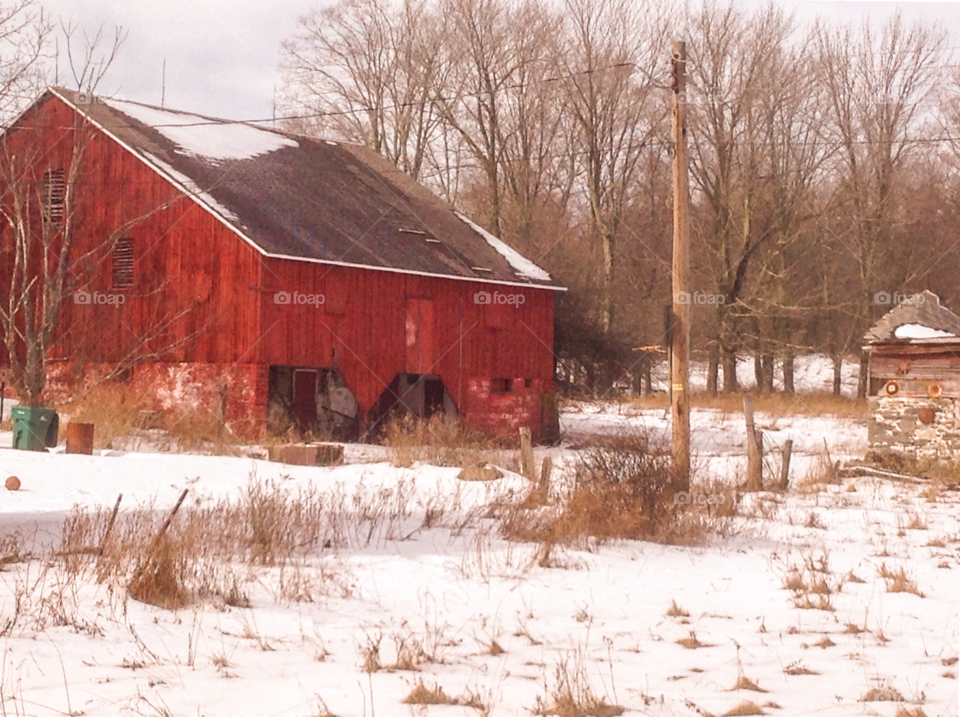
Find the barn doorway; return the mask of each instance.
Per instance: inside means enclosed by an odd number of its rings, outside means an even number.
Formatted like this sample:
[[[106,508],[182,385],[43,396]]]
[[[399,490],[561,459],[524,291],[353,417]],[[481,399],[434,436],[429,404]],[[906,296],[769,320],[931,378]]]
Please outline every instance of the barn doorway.
[[[292,419],[296,428],[301,433],[313,432],[317,414],[317,384],[318,374],[316,370],[309,370],[295,369],[293,375]]]
[[[337,369],[304,367],[270,366],[268,383],[268,430],[274,435],[281,435],[293,431],[305,438],[343,441],[356,440],[358,433],[358,403],[343,377]]]
[[[430,374],[399,373],[393,379],[387,388],[381,393],[369,415],[370,419],[369,435],[380,434],[386,424],[395,419],[410,415],[426,420],[441,417],[444,423],[455,423],[459,417],[459,410],[439,376]]]

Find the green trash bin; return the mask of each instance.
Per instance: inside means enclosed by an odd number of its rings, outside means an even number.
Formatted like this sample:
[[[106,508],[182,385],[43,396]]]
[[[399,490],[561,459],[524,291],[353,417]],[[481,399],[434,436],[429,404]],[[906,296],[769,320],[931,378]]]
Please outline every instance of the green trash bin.
[[[40,407],[14,406],[12,410],[13,434],[13,448],[18,450],[41,451],[46,447],[56,447],[58,437],[58,415],[54,409]]]

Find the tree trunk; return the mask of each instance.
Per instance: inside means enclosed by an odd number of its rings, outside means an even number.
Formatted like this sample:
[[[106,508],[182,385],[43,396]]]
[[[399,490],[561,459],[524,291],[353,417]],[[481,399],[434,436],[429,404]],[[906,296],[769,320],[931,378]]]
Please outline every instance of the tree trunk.
[[[763,384],[760,388],[763,393],[769,394],[773,392],[773,382],[775,366],[774,357],[768,352],[761,354],[761,363],[763,375]]]
[[[736,370],[737,364],[737,359],[736,352],[724,346],[722,352],[723,386],[723,393],[736,393],[739,389]]]
[[[842,376],[842,357],[838,358],[834,358],[833,363],[834,376],[833,377],[833,386],[832,391],[835,396],[841,396]]]
[[[788,394],[795,394],[794,374],[795,370],[795,357],[792,349],[788,348],[783,358],[782,366],[783,378],[784,392]]]
[[[715,397],[718,393],[719,375],[719,349],[717,343],[711,343],[709,350],[707,376],[707,392],[711,397]]]
[[[863,399],[867,397],[869,361],[869,356],[865,351],[861,351],[860,358],[860,370],[858,379],[857,394],[857,399]]]

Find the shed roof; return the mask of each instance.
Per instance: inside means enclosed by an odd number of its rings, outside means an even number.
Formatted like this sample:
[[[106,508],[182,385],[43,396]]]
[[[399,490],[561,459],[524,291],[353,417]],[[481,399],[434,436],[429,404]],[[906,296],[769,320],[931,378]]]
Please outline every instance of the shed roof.
[[[72,91],[49,87],[48,92],[60,98],[174,184],[265,256],[466,280],[562,289],[548,273],[456,212],[449,205],[375,153],[359,146],[304,137],[248,123],[219,119],[121,100],[85,97],[81,103]]]
[[[885,343],[927,344],[950,342],[956,343],[960,338],[960,317],[941,304],[940,298],[929,290],[913,295],[903,302],[899,303],[882,317],[867,333],[864,338],[865,343],[869,345]],[[900,327],[907,329],[897,333]]]

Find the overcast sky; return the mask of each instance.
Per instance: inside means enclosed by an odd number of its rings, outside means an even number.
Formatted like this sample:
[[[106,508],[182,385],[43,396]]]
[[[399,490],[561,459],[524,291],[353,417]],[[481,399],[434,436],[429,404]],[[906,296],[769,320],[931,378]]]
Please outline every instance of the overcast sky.
[[[278,4],[261,0],[165,0],[158,2],[107,0],[44,0],[44,6],[56,15],[71,17],[84,28],[119,24],[129,32],[117,62],[100,90],[105,94],[157,105],[161,99],[163,63],[166,59],[166,106],[203,114],[234,119],[265,119],[272,116],[274,88],[278,82],[279,47],[282,40],[295,32],[298,18],[314,7],[328,4],[329,0],[285,0]],[[802,22],[819,15],[843,21],[856,20],[866,14],[882,19],[901,9],[906,17],[938,22],[950,33],[950,47],[960,47],[960,2],[878,2],[874,0],[776,0],[794,9]],[[762,0],[742,0],[745,6],[754,6]],[[68,85],[61,59],[61,82]]]

